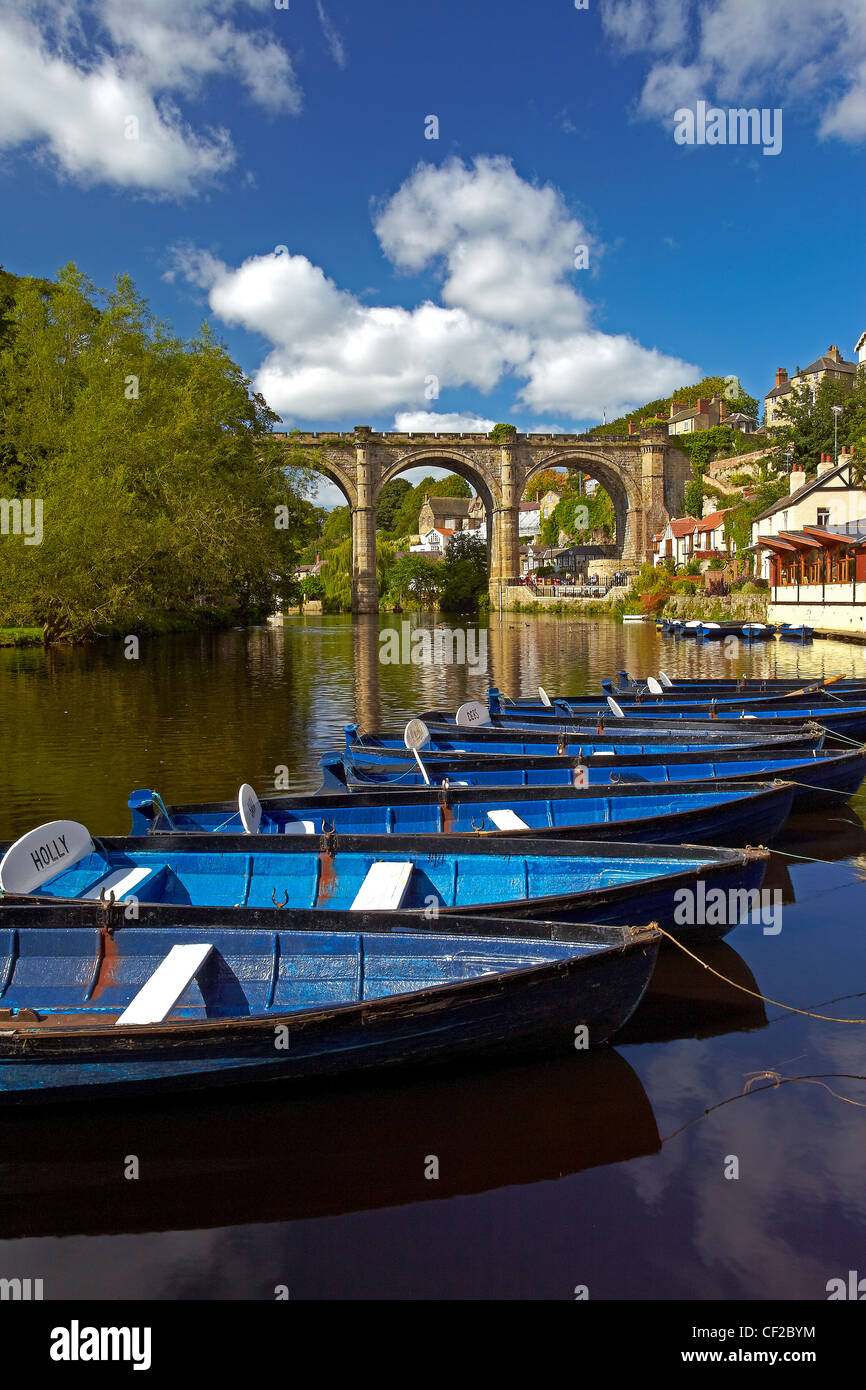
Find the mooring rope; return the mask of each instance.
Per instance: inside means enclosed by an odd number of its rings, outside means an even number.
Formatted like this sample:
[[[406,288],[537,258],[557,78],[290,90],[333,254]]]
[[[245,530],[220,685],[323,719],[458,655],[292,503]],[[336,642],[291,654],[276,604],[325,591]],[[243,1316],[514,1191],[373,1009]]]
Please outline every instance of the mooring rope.
[[[725,983],[763,1002],[796,1014],[820,1020],[847,1024],[866,1025],[866,1018],[848,1019],[822,1015],[805,1009],[800,1009],[775,1000],[730,979],[709,965],[672,935],[660,927],[655,927],[659,932],[688,956]]]

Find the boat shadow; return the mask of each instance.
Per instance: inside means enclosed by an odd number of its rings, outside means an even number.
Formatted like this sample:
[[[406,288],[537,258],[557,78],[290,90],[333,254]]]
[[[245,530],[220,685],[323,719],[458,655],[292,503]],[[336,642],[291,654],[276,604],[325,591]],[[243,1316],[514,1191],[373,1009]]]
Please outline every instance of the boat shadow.
[[[246,1090],[230,1099],[197,1097],[108,1105],[95,1116],[92,1106],[5,1114],[0,1129],[4,1177],[0,1199],[0,1238],[139,1233],[293,1221],[379,1209],[543,1182],[660,1151],[660,1139],[653,1111],[640,1079],[622,1056],[609,1046],[586,1053],[468,1071],[464,1066],[391,1078],[382,1083],[335,1082],[327,1085]],[[438,1180],[424,1176],[429,1155],[438,1159]],[[131,1157],[138,1159],[138,1179],[126,1179]]]

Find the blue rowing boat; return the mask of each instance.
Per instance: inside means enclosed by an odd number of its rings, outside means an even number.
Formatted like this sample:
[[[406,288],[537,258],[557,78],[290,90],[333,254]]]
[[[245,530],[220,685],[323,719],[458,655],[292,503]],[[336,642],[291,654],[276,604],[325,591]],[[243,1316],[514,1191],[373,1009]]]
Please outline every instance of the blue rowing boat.
[[[426,712],[421,718],[411,720],[402,739],[360,732],[356,724],[344,726],[345,750],[361,761],[366,753],[374,759],[381,754],[406,755],[406,749],[415,746],[427,756],[434,754],[484,753],[493,756],[533,756],[551,753],[574,755],[598,753],[618,757],[656,753],[684,754],[703,753],[722,756],[728,751],[747,749],[758,755],[766,753],[787,756],[821,747],[826,735],[816,726],[803,726],[803,731],[777,736],[742,734],[739,728],[687,738],[663,731],[629,730],[619,720],[601,734],[594,729],[547,721],[548,727],[527,727],[498,720],[463,730],[434,712]]]
[[[656,784],[703,779],[762,781],[779,778],[795,783],[794,811],[838,806],[856,793],[866,776],[866,747],[848,750],[819,750],[786,758],[735,750],[720,754],[649,754],[616,759],[597,754],[575,759],[548,755],[523,759],[477,755],[436,759],[424,764],[429,783],[491,788],[510,787],[572,787],[576,772],[592,786],[624,781]],[[355,767],[349,754],[327,755],[322,759],[323,791],[339,791],[348,786],[391,793],[396,789],[425,785],[424,777],[414,761],[382,763],[379,771]]]
[[[716,722],[723,726],[748,718],[752,732],[764,734],[802,731],[806,721],[814,722],[830,734],[837,734],[847,738],[866,739],[866,704],[832,702],[819,705],[812,703],[789,705],[777,704],[755,706],[759,713],[753,713],[749,702],[712,702],[703,708],[657,704],[646,701],[639,706],[629,706],[607,716],[592,717],[592,724],[607,730],[615,726],[615,721],[624,722],[632,729],[650,731],[655,727],[666,727],[672,732],[681,730],[687,738]],[[491,713],[497,713],[503,723],[519,726],[564,727],[587,726],[588,711],[575,710],[565,701],[554,701],[551,707],[524,702],[514,712],[491,700]]]
[[[488,934],[504,924],[483,919],[485,934],[439,936],[410,930],[294,931],[281,919],[269,929],[219,926],[200,912],[194,921],[175,922],[171,912],[162,925],[25,926],[0,924],[0,1105],[70,1101],[294,1081],[386,1068],[548,1050],[573,1055],[578,1031],[583,1045],[603,1044],[630,1017],[650,981],[661,937],[652,929],[584,928],[579,941],[556,941],[550,928],[529,938]]]
[[[256,911],[274,906],[313,913],[308,925],[328,926],[335,913],[349,920],[359,911],[416,912],[420,925],[459,912],[496,917],[543,918],[572,925],[587,922],[616,925],[652,921],[681,936],[708,940],[726,934],[740,919],[733,907],[717,922],[682,920],[681,905],[696,896],[698,881],[724,894],[760,889],[769,852],[763,851],[529,838],[517,844],[485,836],[438,835],[428,851],[411,835],[347,837],[286,835],[250,842],[245,835],[178,835],[92,838],[86,827],[75,821],[54,821],[27,833],[7,849],[0,864],[0,888],[5,896],[39,902],[71,899],[97,902],[108,899],[174,906],[242,908],[253,925]]]
[[[833,677],[749,677],[727,678],[712,677],[701,679],[671,677],[660,671],[657,677],[652,677],[673,699],[680,699],[749,696],[784,694],[801,688],[805,685],[822,683],[825,693],[855,699],[866,698],[866,681],[857,678]],[[605,696],[611,694],[615,696],[651,693],[647,681],[636,681],[626,670],[619,670],[616,681],[604,678],[600,683]],[[522,701],[513,702],[519,709]]]
[[[274,796],[261,801],[247,784],[240,789],[237,801],[166,807],[158,795],[147,789],[134,791],[127,802],[132,813],[132,834],[190,833],[274,835],[288,833],[354,835],[410,834],[421,844],[440,834],[492,834],[516,840],[530,836],[643,842],[740,845],[772,842],[790,815],[796,787],[786,782],[740,783],[690,782],[649,790],[639,784],[569,788],[567,795],[524,800],[516,812],[508,797],[492,800],[458,789],[451,801],[436,791],[423,800],[413,790],[385,799],[381,795],[347,792],[312,796]]]

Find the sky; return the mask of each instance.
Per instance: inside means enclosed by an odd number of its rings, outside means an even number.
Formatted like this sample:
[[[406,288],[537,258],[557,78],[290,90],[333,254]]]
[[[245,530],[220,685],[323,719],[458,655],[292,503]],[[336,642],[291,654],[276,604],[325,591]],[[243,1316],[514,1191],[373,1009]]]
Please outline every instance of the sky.
[[[61,0],[37,7],[29,0],[0,0],[0,263],[15,273],[50,276],[72,259],[102,288],[127,271],[160,317],[187,336],[207,317],[288,429],[485,429],[503,419],[523,430],[579,431],[711,374],[732,375],[761,400],[782,364],[791,372],[837,345],[849,361],[866,324],[866,0],[602,0],[400,0]],[[765,114],[758,142],[740,143],[705,111],[753,108]],[[344,499],[324,482],[319,499],[330,506]]]

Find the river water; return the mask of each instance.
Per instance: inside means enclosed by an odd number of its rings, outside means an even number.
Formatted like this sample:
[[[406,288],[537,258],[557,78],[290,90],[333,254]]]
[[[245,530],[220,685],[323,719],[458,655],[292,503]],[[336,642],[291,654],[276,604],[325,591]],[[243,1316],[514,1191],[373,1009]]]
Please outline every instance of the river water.
[[[615,1046],[573,1059],[305,1091],[264,1101],[193,1101],[0,1120],[0,1277],[43,1278],[45,1298],[273,1299],[358,1298],[472,1298],[591,1299],[825,1299],[827,1282],[864,1268],[866,1109],[864,1028],[795,1015],[733,988],[677,953],[663,954],[654,985]],[[469,638],[476,665],[391,663],[383,629],[434,627],[433,618],[296,618],[285,626],[143,640],[138,659],[125,659],[123,643],[89,650],[0,650],[0,839],[61,815],[84,821],[96,834],[127,831],[126,798],[133,787],[155,787],[167,802],[229,797],[244,780],[266,794],[285,767],[292,791],[317,787],[319,759],[339,743],[345,723],[396,731],[421,707],[453,707],[495,685],[509,694],[597,691],[599,679],[623,667],[635,674],[866,674],[866,650],[839,642],[763,645],[729,660],[721,648],[665,639],[649,625],[505,614]],[[720,974],[771,999],[837,1018],[866,1018],[866,835],[857,802],[792,822],[765,884],[783,890],[783,930],[774,936],[747,922],[702,956]],[[426,1177],[431,1154],[439,1159],[439,1179]]]

